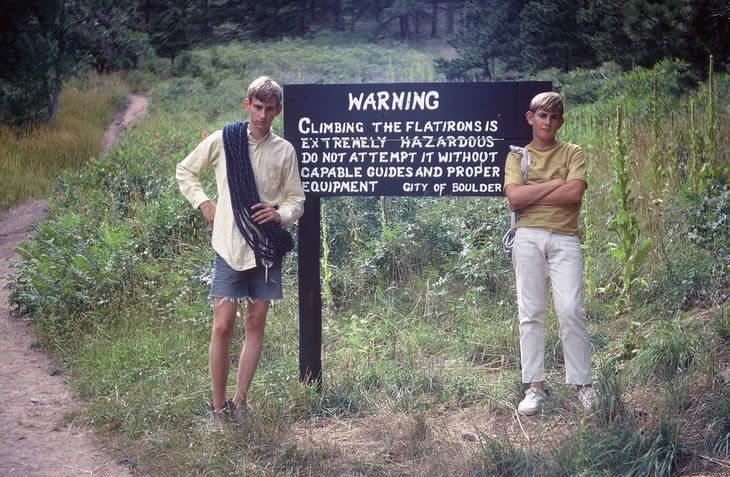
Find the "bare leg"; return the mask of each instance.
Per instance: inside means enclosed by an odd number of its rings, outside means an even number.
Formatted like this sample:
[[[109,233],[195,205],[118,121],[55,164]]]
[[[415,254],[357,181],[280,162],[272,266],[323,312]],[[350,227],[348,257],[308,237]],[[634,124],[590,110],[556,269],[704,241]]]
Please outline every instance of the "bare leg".
[[[236,393],[233,399],[234,404],[238,406],[245,402],[255,372],[258,365],[263,347],[266,316],[270,305],[270,301],[258,301],[254,302],[249,302],[247,306],[245,322],[245,341],[241,353],[239,363]]]
[[[209,350],[209,364],[211,373],[213,397],[213,409],[218,412],[224,407],[226,399],[225,395],[230,363],[230,346],[233,334],[238,303],[230,300],[222,300],[215,298],[214,303],[214,319]]]

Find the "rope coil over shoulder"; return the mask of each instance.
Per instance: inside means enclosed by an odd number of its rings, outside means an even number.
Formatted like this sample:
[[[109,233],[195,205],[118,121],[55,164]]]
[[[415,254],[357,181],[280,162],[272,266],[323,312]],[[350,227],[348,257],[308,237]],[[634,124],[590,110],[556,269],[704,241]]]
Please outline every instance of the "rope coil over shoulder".
[[[511,212],[511,224],[509,229],[504,235],[502,239],[502,248],[507,253],[511,253],[513,246],[518,216],[518,212]],[[528,168],[531,163],[529,152],[526,148],[510,145],[510,150],[521,155],[521,167],[523,178],[523,184],[527,183],[528,173]]]
[[[261,202],[256,183],[249,155],[247,123],[241,121],[226,125],[223,129],[223,138],[226,161],[227,176],[233,212],[237,226],[243,237],[254,252],[258,262],[266,268],[266,278],[268,283],[268,271],[271,266],[295,247],[292,235],[279,224],[274,222],[268,222],[264,224],[257,224],[251,219],[253,205]]]

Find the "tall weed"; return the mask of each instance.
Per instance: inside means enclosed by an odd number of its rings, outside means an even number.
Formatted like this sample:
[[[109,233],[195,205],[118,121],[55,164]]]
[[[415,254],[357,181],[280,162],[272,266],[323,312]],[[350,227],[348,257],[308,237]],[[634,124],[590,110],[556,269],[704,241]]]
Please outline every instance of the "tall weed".
[[[639,271],[645,259],[652,244],[651,239],[646,238],[639,242],[639,227],[630,185],[628,153],[623,128],[623,109],[618,107],[616,118],[616,137],[614,149],[613,163],[615,183],[613,191],[613,195],[618,207],[616,214],[609,224],[609,229],[617,236],[617,242],[610,244],[613,256],[619,260],[623,268],[622,285],[620,295],[624,306],[631,301],[634,290],[642,281]]]

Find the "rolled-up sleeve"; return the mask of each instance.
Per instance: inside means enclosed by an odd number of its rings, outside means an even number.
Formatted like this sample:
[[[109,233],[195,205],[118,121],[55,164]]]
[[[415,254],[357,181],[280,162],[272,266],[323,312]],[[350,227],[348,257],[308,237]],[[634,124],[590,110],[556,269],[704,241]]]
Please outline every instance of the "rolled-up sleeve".
[[[220,145],[221,143],[218,132],[210,135],[201,142],[184,160],[177,164],[176,169],[176,178],[180,190],[183,196],[189,201],[193,208],[198,208],[201,204],[210,199],[202,188],[200,177],[203,171],[209,167],[214,167],[219,159],[221,151]]]

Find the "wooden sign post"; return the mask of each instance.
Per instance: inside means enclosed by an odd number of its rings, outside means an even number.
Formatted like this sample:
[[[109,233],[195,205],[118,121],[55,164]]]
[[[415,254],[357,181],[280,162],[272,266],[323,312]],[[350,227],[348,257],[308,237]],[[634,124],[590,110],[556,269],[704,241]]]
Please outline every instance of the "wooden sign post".
[[[553,89],[550,82],[530,81],[526,82],[291,85],[284,86],[284,136],[297,150],[301,178],[307,196],[304,214],[299,221],[298,238],[300,354],[299,367],[301,381],[321,383],[322,374],[321,359],[322,329],[320,265],[320,197],[340,196],[501,196],[504,177],[504,163],[510,145],[526,145],[531,139],[531,132],[524,114],[533,95]]]

